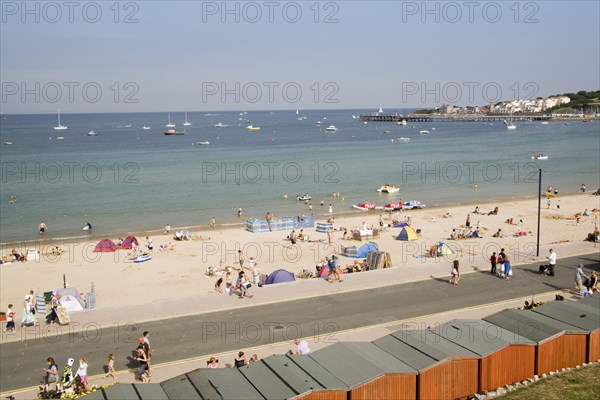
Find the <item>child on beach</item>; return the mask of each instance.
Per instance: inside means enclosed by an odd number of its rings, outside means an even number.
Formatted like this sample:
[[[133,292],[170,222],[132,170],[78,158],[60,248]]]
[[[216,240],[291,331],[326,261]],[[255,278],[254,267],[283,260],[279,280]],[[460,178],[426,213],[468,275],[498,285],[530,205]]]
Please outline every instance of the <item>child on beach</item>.
[[[108,357],[107,370],[108,371],[105,377],[106,379],[109,375],[110,376],[113,378],[115,378],[114,359],[114,354],[110,353]]]
[[[260,279],[261,270],[258,268],[257,264],[255,264],[252,269],[253,279],[254,284],[258,286]]]
[[[226,291],[229,293],[231,293],[232,280],[231,277],[231,271],[228,269],[225,276],[226,287]]]
[[[218,293],[223,293],[221,286],[223,282],[223,278],[221,277],[216,281],[215,286],[214,290],[215,289]]]
[[[12,308],[13,308],[13,304],[9,304],[6,313],[6,321],[7,321],[5,329],[3,329],[3,332],[7,333],[7,331],[11,333],[15,333],[15,324],[14,320],[15,314]]]

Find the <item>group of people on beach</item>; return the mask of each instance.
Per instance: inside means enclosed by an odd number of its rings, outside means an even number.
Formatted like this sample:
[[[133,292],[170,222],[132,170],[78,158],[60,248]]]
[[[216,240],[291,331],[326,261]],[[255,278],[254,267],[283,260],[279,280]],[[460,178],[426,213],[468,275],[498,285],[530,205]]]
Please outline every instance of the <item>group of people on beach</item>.
[[[223,261],[221,260],[218,268],[211,266],[207,269],[206,276],[218,276],[214,289],[217,293],[222,293],[226,292],[230,295],[237,295],[241,300],[245,297],[252,298],[253,295],[250,289],[253,285],[259,285],[262,272],[252,256],[248,261],[248,267],[243,266],[246,261],[242,251],[238,249],[238,261],[239,267],[237,270],[238,276],[234,285],[232,279],[233,267],[229,266],[223,268],[222,265]],[[246,269],[252,273],[252,281],[249,280],[244,269]],[[223,289],[223,283],[225,283],[225,289]]]

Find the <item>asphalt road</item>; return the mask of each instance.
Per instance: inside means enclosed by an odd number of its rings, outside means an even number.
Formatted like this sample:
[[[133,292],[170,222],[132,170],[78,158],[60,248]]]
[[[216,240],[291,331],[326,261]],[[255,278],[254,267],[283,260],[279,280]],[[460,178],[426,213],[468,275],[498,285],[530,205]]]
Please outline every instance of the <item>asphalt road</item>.
[[[87,357],[89,365],[88,375],[101,374],[109,353],[115,353],[115,369],[120,370],[137,365],[131,358],[141,332],[147,330],[151,332],[150,339],[154,349],[153,362],[157,364],[240,349],[326,333],[325,339],[334,342],[336,331],[413,318],[425,315],[511,299],[573,286],[575,266],[582,262],[587,270],[600,271],[600,253],[561,259],[556,268],[557,277],[544,277],[538,274],[539,263],[517,267],[514,278],[508,281],[491,276],[487,271],[464,275],[458,286],[449,285],[447,280],[432,278],[424,281],[353,292],[259,306],[145,323],[141,326],[133,325],[89,330],[85,333],[69,334],[58,336],[47,335],[22,342],[13,342],[0,345],[0,388],[5,391],[38,385],[46,358],[50,356],[54,357],[61,372],[67,358]]]

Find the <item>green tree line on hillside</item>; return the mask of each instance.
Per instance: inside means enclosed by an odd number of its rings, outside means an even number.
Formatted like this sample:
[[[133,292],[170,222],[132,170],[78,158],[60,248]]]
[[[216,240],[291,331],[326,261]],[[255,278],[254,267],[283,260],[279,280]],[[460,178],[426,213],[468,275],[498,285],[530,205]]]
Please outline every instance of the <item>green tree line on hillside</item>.
[[[569,97],[571,101],[567,104],[558,105],[549,109],[544,112],[551,113],[557,110],[562,109],[566,107],[573,109],[580,109],[584,110],[593,107],[600,107],[600,90],[587,92],[588,91],[580,91],[576,93],[568,93],[561,95],[552,96],[552,97],[565,96]]]

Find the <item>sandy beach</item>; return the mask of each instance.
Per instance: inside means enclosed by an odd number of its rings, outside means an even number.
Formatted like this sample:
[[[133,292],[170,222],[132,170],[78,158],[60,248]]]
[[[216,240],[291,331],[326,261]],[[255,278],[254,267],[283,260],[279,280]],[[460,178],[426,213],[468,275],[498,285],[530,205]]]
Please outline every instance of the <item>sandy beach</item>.
[[[326,235],[307,228],[306,233],[311,240],[325,239],[325,242],[301,242],[293,247],[285,238],[289,232],[251,233],[239,228],[221,230],[218,226],[214,229],[195,233],[211,239],[203,240],[177,241],[174,250],[159,251],[159,246],[173,241],[171,235],[152,236],[154,243],[153,260],[135,265],[128,257],[129,251],[123,249],[113,253],[93,253],[96,242],[59,243],[66,251],[60,256],[49,254],[50,245],[41,246],[39,261],[16,262],[1,267],[1,304],[5,309],[8,303],[15,304],[20,319],[20,302],[28,290],[49,291],[63,286],[63,273],[68,285],[84,293],[90,291],[92,281],[95,285],[97,310],[147,304],[155,302],[209,295],[209,301],[219,295],[213,290],[216,279],[205,276],[206,268],[211,265],[237,266],[237,251],[241,249],[247,259],[253,257],[264,275],[281,268],[296,273],[302,269],[314,271],[316,264],[326,256],[340,252],[341,246],[362,245],[356,240],[342,240],[343,231],[336,231],[331,245],[326,243]],[[533,260],[536,250],[537,198],[494,203],[405,211],[399,214],[402,220],[410,216],[413,228],[422,230],[419,239],[411,242],[396,241],[399,228],[387,228],[376,241],[380,250],[390,252],[393,268],[429,270],[434,274],[447,269],[453,259],[458,258],[464,270],[477,266],[485,269],[490,253],[504,247],[515,265]],[[594,228],[594,215],[583,217],[577,226],[575,219],[568,219],[576,213],[599,208],[599,198],[586,193],[560,196],[561,208],[556,209],[556,199],[552,199],[552,205],[549,210],[544,199],[542,203],[541,235],[540,244],[544,246],[564,242],[581,242]],[[365,221],[368,226],[379,226],[379,211],[370,211],[358,216],[336,218],[334,227],[359,228]],[[452,229],[465,224],[466,217],[471,212],[471,226],[482,225],[483,239],[448,240]],[[435,258],[426,257],[429,247],[442,240],[455,250],[456,254]],[[341,256],[340,267],[352,264],[354,259]],[[520,229],[527,231],[527,236],[516,237],[512,236]],[[498,215],[486,215],[496,206],[500,207]],[[491,237],[498,229],[502,230],[503,237]],[[477,205],[483,214],[472,214]],[[146,244],[145,238],[139,238],[141,248]],[[512,217],[514,225],[505,223]],[[520,220],[524,221],[521,227],[515,224]],[[291,284],[289,290],[293,291],[296,284]],[[364,273],[364,280],[369,279],[369,275]],[[4,253],[11,251],[6,247]]]

